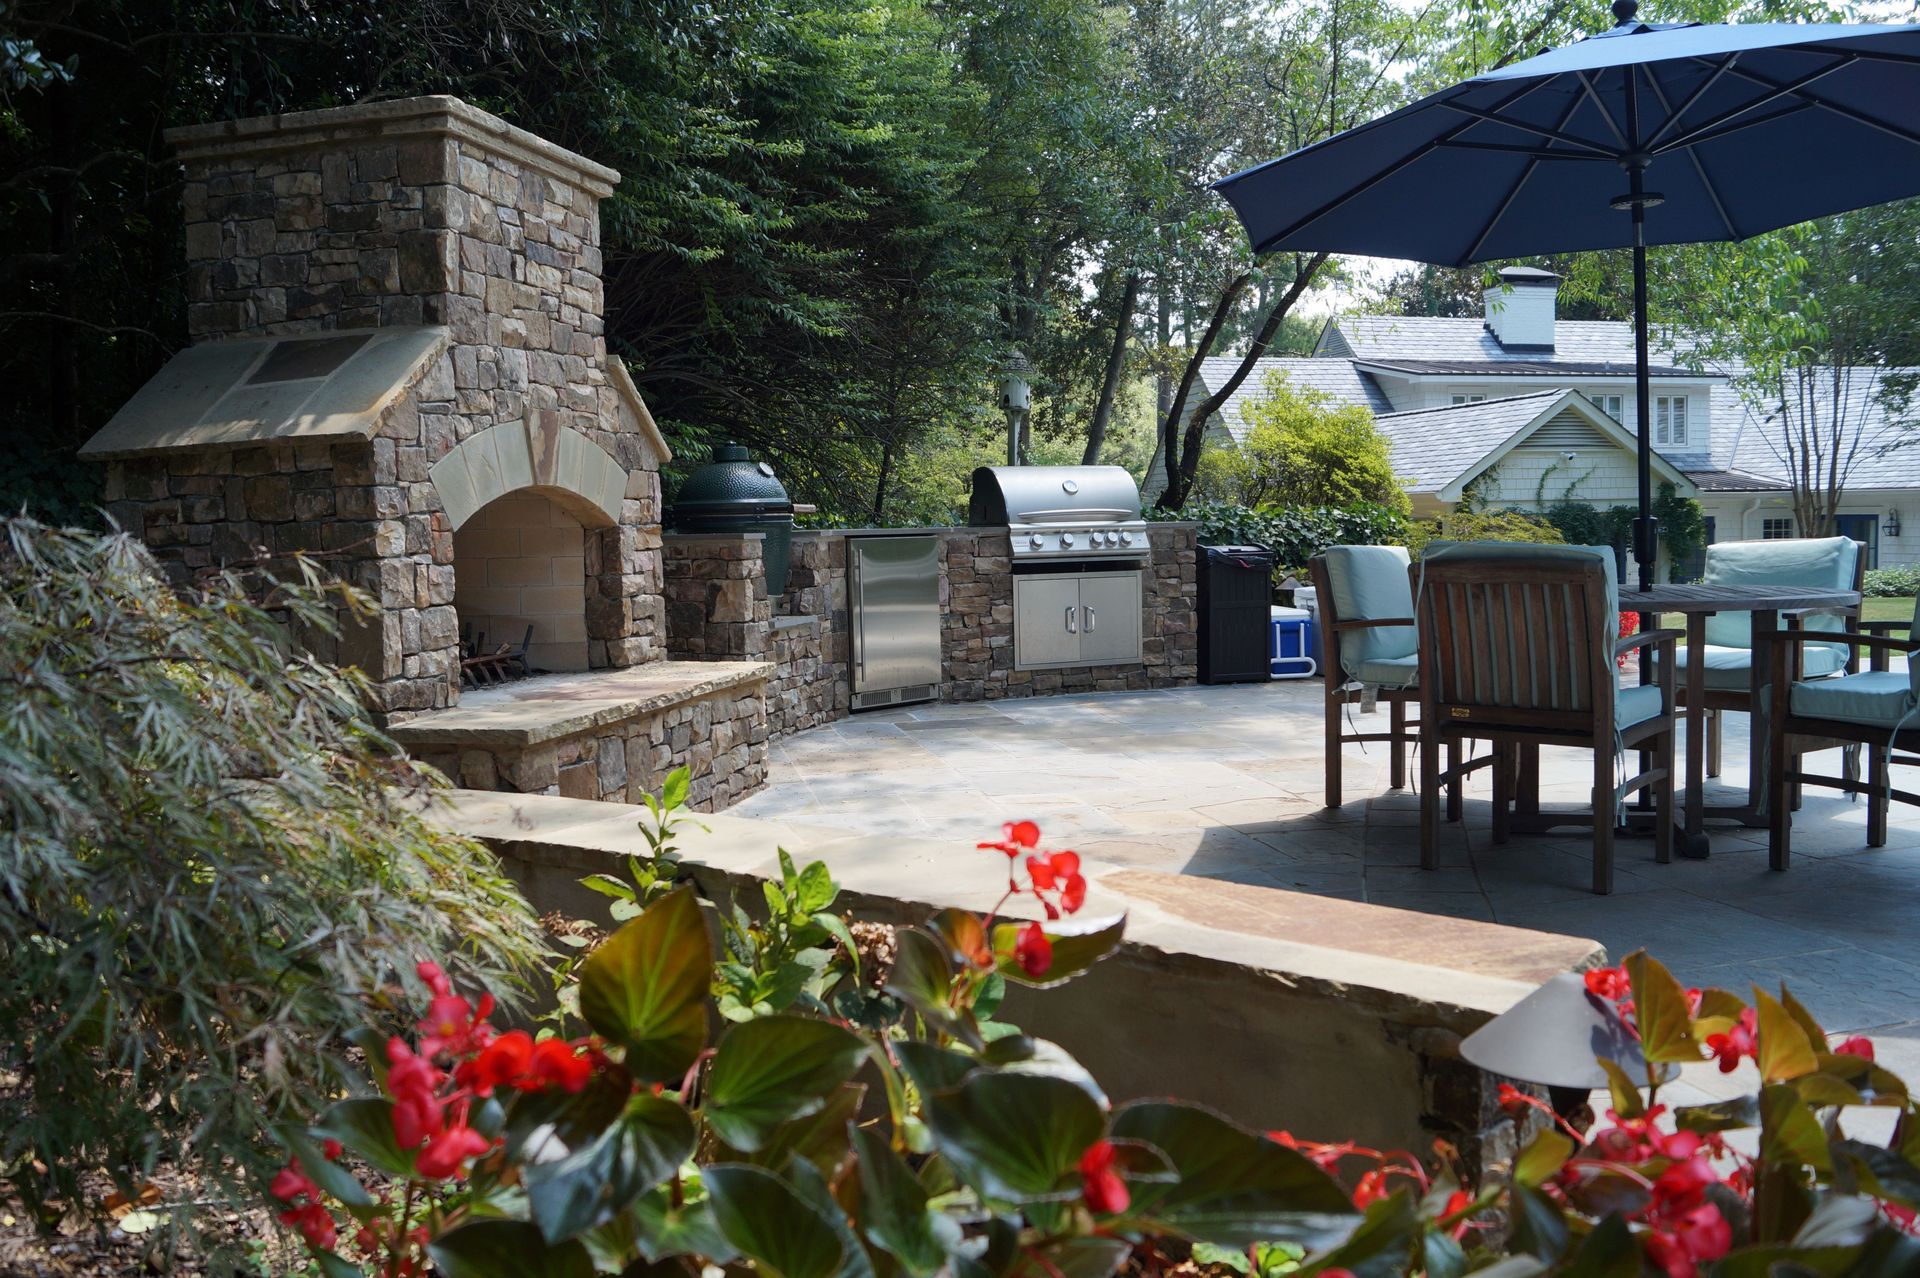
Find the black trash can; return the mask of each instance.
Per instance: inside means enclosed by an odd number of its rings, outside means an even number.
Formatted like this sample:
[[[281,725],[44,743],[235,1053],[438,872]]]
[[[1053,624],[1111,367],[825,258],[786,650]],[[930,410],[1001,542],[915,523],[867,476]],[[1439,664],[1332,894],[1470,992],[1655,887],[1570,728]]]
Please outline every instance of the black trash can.
[[[1273,553],[1261,546],[1202,546],[1198,547],[1199,681],[1204,684],[1263,682],[1270,680],[1269,640]]]
[[[757,532],[764,534],[763,560],[769,598],[776,598],[786,590],[795,507],[768,462],[753,462],[747,449],[729,442],[715,451],[712,461],[696,469],[681,486],[665,520],[670,531],[690,533]]]

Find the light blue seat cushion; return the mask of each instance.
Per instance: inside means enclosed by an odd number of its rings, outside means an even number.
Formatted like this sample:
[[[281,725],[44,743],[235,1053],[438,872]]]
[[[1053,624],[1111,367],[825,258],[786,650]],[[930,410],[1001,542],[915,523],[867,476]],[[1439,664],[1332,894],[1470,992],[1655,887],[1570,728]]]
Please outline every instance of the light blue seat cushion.
[[[1359,662],[1351,672],[1352,677],[1364,683],[1389,688],[1399,688],[1411,686],[1417,682],[1418,668],[1418,657],[1414,653],[1405,656],[1374,658]]]
[[[1340,621],[1410,618],[1414,615],[1409,572],[1410,556],[1403,546],[1333,546],[1324,552],[1333,612]],[[1363,672],[1368,662],[1416,657],[1416,631],[1412,625],[1370,628],[1340,634],[1341,663],[1348,677],[1378,683]]]
[[[1747,647],[1728,647],[1708,643],[1704,648],[1705,683],[1708,689],[1745,691],[1750,688],[1752,650]],[[1830,676],[1844,669],[1846,648],[1835,645],[1809,644],[1804,647],[1803,677],[1813,679]],[[1691,651],[1689,647],[1682,646],[1677,653],[1676,664],[1679,679],[1684,683]]]
[[[1891,730],[1915,710],[1915,691],[1906,672],[1881,671],[1861,673],[1813,682],[1798,682],[1793,685],[1790,704],[1794,715],[1880,726]]]
[[[1836,590],[1853,589],[1859,544],[1846,537],[1721,542],[1707,546],[1702,584],[1714,586],[1781,586]],[[1725,612],[1709,616],[1704,624],[1707,644],[1718,647],[1751,648],[1751,614],[1743,612]],[[1844,618],[1817,615],[1806,620],[1808,629],[1836,631],[1845,629]],[[1844,661],[1845,648],[1833,645],[1808,645],[1809,658],[1816,648],[1840,652]]]
[[[1656,684],[1618,686],[1616,700],[1616,728],[1623,729],[1659,715],[1663,709],[1660,689]]]

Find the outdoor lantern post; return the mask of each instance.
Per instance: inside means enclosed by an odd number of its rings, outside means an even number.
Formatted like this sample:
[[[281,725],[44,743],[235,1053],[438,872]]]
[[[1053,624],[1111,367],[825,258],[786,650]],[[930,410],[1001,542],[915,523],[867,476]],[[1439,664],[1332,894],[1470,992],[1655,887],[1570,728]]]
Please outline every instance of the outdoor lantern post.
[[[1031,364],[1021,351],[1014,349],[1003,364],[1003,376],[1001,384],[1001,406],[1008,419],[1008,443],[1007,458],[1009,466],[1023,464],[1020,447],[1022,428],[1030,412],[1031,390],[1027,375],[1031,369]]]

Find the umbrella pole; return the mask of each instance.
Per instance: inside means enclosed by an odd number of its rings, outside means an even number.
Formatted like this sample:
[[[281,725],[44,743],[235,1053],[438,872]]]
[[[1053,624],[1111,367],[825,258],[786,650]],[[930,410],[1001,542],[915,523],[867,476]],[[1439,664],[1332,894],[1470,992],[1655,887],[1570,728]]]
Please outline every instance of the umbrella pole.
[[[1657,550],[1657,524],[1652,515],[1651,486],[1651,408],[1648,338],[1647,272],[1644,230],[1643,175],[1638,168],[1631,170],[1633,239],[1634,307],[1637,437],[1637,490],[1639,515],[1634,528],[1635,555],[1638,562],[1638,586],[1642,591],[1652,587]]]

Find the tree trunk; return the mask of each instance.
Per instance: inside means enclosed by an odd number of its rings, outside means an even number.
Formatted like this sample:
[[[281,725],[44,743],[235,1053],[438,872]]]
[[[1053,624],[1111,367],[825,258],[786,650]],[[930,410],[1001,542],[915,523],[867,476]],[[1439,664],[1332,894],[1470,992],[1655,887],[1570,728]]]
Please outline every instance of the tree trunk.
[[[884,509],[893,458],[893,448],[891,442],[882,443],[880,464],[870,518],[874,525],[879,526],[884,525]]]
[[[1251,274],[1243,272],[1228,283],[1217,303],[1209,323],[1198,344],[1192,349],[1177,390],[1160,426],[1162,441],[1161,445],[1166,484],[1156,504],[1159,509],[1176,511],[1184,507],[1188,489],[1182,478],[1186,468],[1181,463],[1181,437],[1178,423],[1201,364],[1251,278]]]
[[[1207,422],[1241,387],[1259,359],[1265,355],[1294,305],[1307,289],[1330,254],[1322,252],[1297,264],[1294,278],[1272,308],[1234,372],[1225,384],[1195,407],[1187,423],[1177,468],[1173,463],[1173,442],[1178,432],[1178,417],[1200,364],[1224,320],[1226,311],[1218,308],[1207,332],[1191,357],[1175,404],[1162,428],[1168,447],[1168,486],[1158,504],[1163,509],[1178,510],[1183,507],[1196,476]],[[1245,287],[1247,276],[1241,275],[1229,289],[1235,295]]]
[[[1172,304],[1171,284],[1163,271],[1157,278],[1157,317],[1156,340],[1162,359],[1171,346]],[[1156,376],[1156,424],[1164,420],[1171,406],[1174,383],[1163,368]]]
[[[1090,424],[1082,465],[1094,465],[1099,463],[1119,385],[1125,366],[1126,349],[1139,294],[1141,279],[1138,271],[1129,271],[1126,276],[1115,322],[1115,333],[1095,414]]]

